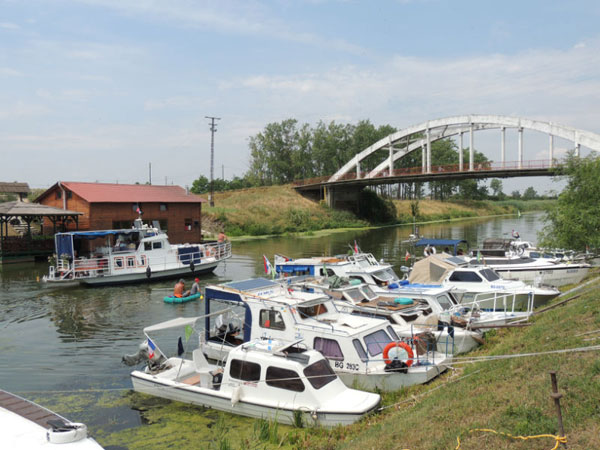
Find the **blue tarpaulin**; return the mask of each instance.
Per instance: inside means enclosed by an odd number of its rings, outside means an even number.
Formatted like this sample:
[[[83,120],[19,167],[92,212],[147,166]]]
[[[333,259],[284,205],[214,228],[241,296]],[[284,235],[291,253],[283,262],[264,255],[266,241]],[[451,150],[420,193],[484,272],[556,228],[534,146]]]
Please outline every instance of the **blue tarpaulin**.
[[[59,258],[63,255],[67,255],[74,259],[73,251],[73,247],[72,238],[71,234],[57,234],[55,237],[56,253]]]

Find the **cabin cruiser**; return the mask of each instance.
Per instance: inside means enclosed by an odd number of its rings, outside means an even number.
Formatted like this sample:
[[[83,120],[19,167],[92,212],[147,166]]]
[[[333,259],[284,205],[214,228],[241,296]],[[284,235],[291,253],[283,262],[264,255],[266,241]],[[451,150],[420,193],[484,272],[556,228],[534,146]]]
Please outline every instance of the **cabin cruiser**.
[[[95,286],[130,283],[180,277],[188,274],[192,276],[212,272],[221,261],[231,257],[231,242],[216,242],[196,244],[170,244],[167,235],[157,225],[152,227],[145,224],[138,218],[131,229],[123,229],[92,231],[76,231],[55,234],[55,261],[49,268],[49,275],[42,278],[44,282],[59,285],[80,284]]]
[[[421,283],[440,284],[454,289],[454,293],[460,303],[465,304],[471,303],[477,300],[481,308],[497,310],[510,308],[514,311],[530,311],[534,308],[546,303],[560,294],[557,289],[537,287],[527,285],[521,281],[504,279],[490,267],[484,266],[469,266],[459,257],[453,257],[443,253],[431,255],[415,263],[408,278],[408,283]],[[507,298],[506,294],[514,294],[512,305],[506,304]]]
[[[466,311],[455,308],[459,305],[452,295],[451,289],[439,286],[401,286],[401,292],[376,292],[369,286],[356,280],[341,279],[337,277],[301,278],[297,280],[287,279],[287,284],[295,289],[319,291],[323,292],[337,300],[340,310],[359,316],[385,318],[392,324],[398,336],[408,338],[416,334],[424,343],[427,336],[437,352],[457,354],[468,352],[483,342],[482,332],[469,329],[471,316],[464,318]]]
[[[538,286],[551,286],[558,287],[569,284],[580,283],[587,275],[591,266],[583,258],[567,252],[555,251],[545,251],[537,248],[529,242],[518,239],[485,239],[481,249],[472,250],[470,255],[464,258],[469,264],[484,264],[495,270],[502,278],[521,281]]]
[[[205,316],[187,318],[176,318],[144,329],[148,351],[148,363],[144,370],[136,370],[131,373],[132,384],[135,391],[164,398],[208,407],[235,414],[298,425],[300,419],[304,425],[324,426],[329,427],[354,423],[367,414],[376,410],[380,403],[380,395],[348,388],[338,377],[320,352],[309,349],[299,340],[291,342],[272,339],[254,339],[230,349],[225,365],[210,364],[199,347],[193,349],[190,359],[182,357],[185,353],[181,345],[178,356],[167,357],[151,334],[179,328],[186,336],[191,337],[187,330],[200,330]]]
[[[348,386],[357,385],[364,388],[393,391],[409,385],[425,383],[444,371],[451,362],[451,355],[443,354],[418,345],[416,336],[400,338],[389,321],[379,318],[361,317],[339,310],[332,298],[322,293],[308,292],[297,290],[276,281],[259,278],[242,281],[206,286],[205,291],[206,315],[221,309],[233,308],[235,313],[220,316],[212,323],[207,320],[205,326],[206,334],[203,344],[204,353],[210,358],[217,360],[224,358],[233,347],[257,338],[291,340],[303,339],[307,346],[320,351],[329,361],[333,369]]]
[[[92,437],[88,436],[87,426],[82,423],[73,422],[38,404],[6,391],[0,389],[0,430],[2,434],[2,448],[14,450],[56,449],[73,450],[101,450],[102,448]]]

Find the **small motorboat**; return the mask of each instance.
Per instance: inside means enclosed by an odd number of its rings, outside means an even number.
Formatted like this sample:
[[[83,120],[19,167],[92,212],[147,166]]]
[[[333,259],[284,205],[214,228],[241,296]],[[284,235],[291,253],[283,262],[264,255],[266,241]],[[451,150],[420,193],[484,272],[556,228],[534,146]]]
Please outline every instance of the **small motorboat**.
[[[2,434],[2,448],[14,450],[22,449],[26,450],[47,448],[86,450],[101,450],[102,448],[94,439],[88,436],[86,424],[72,422],[57,414],[35,403],[14,394],[0,390],[0,430]]]
[[[171,304],[183,303],[195,300],[196,300],[203,297],[199,291],[198,293],[184,297],[166,296],[163,299],[165,303],[173,303]]]
[[[298,424],[300,419],[304,425],[329,427],[354,423],[377,408],[380,403],[380,395],[348,388],[338,377],[320,352],[309,349],[299,341],[292,342],[272,339],[255,339],[233,348],[230,352],[225,365],[210,364],[200,348],[195,348],[191,353],[191,359],[177,356],[167,358],[148,334],[174,328],[195,329],[196,323],[202,324],[206,316],[174,319],[144,329],[148,347],[148,364],[144,370],[136,370],[131,373],[132,384],[135,391],[164,398],[208,407],[235,414],[258,418],[263,418],[289,424]]]

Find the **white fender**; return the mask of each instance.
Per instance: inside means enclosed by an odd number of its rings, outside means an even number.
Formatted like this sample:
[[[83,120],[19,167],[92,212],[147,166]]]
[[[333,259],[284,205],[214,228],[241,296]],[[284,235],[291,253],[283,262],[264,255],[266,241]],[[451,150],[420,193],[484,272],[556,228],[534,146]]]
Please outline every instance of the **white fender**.
[[[63,429],[48,429],[46,435],[47,441],[53,444],[63,444],[75,442],[83,439],[87,438],[87,426],[82,423],[68,423],[69,428]]]
[[[242,396],[242,386],[238,385],[233,389],[232,393],[231,402],[232,406],[235,406],[240,400]]]

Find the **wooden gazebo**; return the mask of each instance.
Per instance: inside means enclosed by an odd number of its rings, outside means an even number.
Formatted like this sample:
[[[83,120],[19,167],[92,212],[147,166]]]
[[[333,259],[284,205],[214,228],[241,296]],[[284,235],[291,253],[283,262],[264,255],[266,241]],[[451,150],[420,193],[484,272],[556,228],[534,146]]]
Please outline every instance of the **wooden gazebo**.
[[[73,221],[78,229],[79,216],[83,213],[32,203],[28,203],[17,201],[0,203],[0,262],[32,260],[39,256],[44,256],[52,253],[54,246],[53,239],[32,239],[31,226],[36,220],[42,227],[42,235],[46,234],[43,227],[44,219],[48,219],[53,225],[52,236],[58,231],[64,230],[67,223]],[[9,224],[25,222],[27,229],[22,236],[8,236]]]

